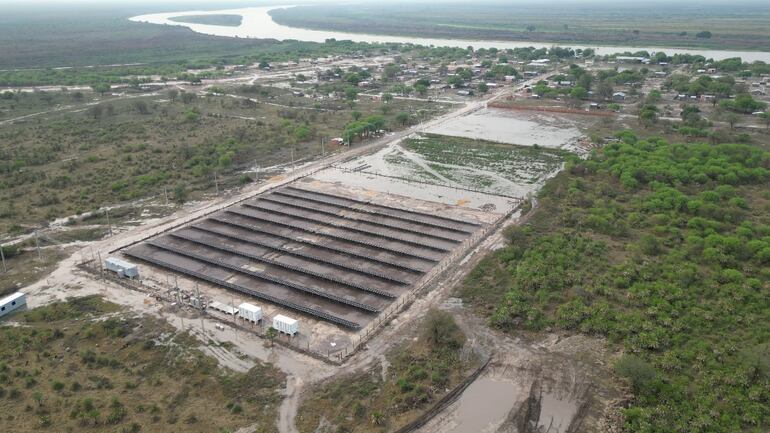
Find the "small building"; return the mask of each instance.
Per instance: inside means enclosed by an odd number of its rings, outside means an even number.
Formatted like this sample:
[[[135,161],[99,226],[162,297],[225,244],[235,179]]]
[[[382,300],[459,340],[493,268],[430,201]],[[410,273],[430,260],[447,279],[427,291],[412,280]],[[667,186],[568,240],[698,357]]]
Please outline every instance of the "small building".
[[[241,303],[238,308],[238,317],[251,322],[258,323],[262,318],[262,310],[260,307],[247,303]]]
[[[21,292],[17,292],[0,299],[0,317],[10,313],[15,310],[22,308],[26,306],[26,294]]]
[[[617,101],[621,101],[625,100],[626,96],[627,95],[623,92],[615,92],[613,95],[613,100]]]
[[[471,92],[467,90],[461,90],[456,93],[460,96],[470,96],[471,94]]]
[[[279,314],[273,318],[273,323],[272,328],[278,331],[292,336],[299,332],[299,322],[295,319]]]
[[[337,137],[339,138],[332,138],[330,141],[331,144],[341,146],[345,144],[344,140],[345,139]]]
[[[238,313],[238,309],[230,305],[226,304],[217,301],[213,301],[208,307],[212,309],[223,313],[229,315],[235,315]]]
[[[138,277],[139,273],[138,266],[134,264],[118,258],[114,257],[108,257],[105,261],[105,266],[107,270],[114,272],[120,277],[123,277],[132,279]]]

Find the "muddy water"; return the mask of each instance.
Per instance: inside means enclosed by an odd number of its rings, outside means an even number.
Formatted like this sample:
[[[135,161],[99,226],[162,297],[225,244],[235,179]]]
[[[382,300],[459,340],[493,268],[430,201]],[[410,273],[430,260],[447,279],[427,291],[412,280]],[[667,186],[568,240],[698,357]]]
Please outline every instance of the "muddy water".
[[[353,187],[414,198],[421,200],[443,203],[455,206],[461,206],[483,210],[501,214],[506,213],[517,204],[513,199],[483,193],[457,189],[448,186],[432,185],[385,177],[369,173],[344,171],[337,169],[331,168],[312,175],[314,179],[332,183],[339,182]]]
[[[578,411],[578,404],[573,398],[565,397],[560,397],[553,394],[543,393],[541,401],[541,411],[538,423],[541,431],[547,433],[566,433]]]
[[[482,109],[438,126],[430,128],[425,132],[493,141],[503,143],[530,146],[538,145],[542,147],[575,150],[577,139],[582,135],[575,122],[562,115],[558,117],[543,113],[530,112],[496,109]]]
[[[493,432],[500,425],[521,395],[521,389],[511,381],[482,377],[469,386],[458,401],[457,416],[457,422],[445,433],[472,433]]]

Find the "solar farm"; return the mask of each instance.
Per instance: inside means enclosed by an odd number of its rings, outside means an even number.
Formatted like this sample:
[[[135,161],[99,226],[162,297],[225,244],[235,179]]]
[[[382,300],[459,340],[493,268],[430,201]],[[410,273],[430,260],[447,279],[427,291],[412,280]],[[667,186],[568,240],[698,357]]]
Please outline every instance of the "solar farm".
[[[122,250],[126,258],[143,265],[143,277],[162,282],[173,275],[178,287],[195,288],[211,301],[222,301],[236,307],[239,302],[253,303],[266,308],[267,316],[287,314],[300,319],[302,338],[350,344],[353,336],[394,306],[397,301],[431,278],[439,266],[454,258],[459,250],[467,249],[476,235],[502,216],[475,209],[336,184],[307,178],[265,192]]]

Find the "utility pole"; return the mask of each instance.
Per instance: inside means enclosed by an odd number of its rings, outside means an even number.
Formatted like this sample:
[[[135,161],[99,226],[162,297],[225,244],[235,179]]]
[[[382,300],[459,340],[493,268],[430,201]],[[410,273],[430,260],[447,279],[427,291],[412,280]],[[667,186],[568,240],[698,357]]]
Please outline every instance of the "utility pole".
[[[293,171],[295,170],[294,150],[294,145],[292,145],[291,152],[292,172]]]
[[[215,170],[214,175],[214,179],[216,191],[216,195],[219,196],[219,191],[218,182],[217,173]]]
[[[112,231],[109,214],[109,208],[108,206],[105,210],[107,221],[109,233],[109,234],[111,237],[113,233]]]
[[[167,188],[164,184],[163,191],[164,189],[165,205],[168,206],[169,202],[168,197]]]
[[[4,273],[7,272],[7,268],[6,266],[4,254],[3,249],[1,244],[0,247],[0,258],[2,261],[3,271]]]
[[[321,137],[321,143],[322,157],[326,156],[325,155],[324,140],[324,139],[325,138]]]

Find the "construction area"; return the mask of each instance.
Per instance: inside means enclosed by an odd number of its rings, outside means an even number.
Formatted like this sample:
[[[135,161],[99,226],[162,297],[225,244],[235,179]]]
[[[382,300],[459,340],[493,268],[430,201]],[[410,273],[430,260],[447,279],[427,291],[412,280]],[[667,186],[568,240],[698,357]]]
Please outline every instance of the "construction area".
[[[482,238],[505,215],[444,202],[423,200],[306,177],[277,187],[120,250],[124,258],[142,265],[142,284],[178,292],[178,302],[206,310],[211,315],[263,334],[270,328],[271,318],[290,316],[300,322],[298,333],[283,340],[289,345],[315,354],[336,355],[339,359],[354,352],[367,337],[409,303],[419,291]],[[244,303],[257,304],[265,314],[259,324],[237,318],[238,306]]]

